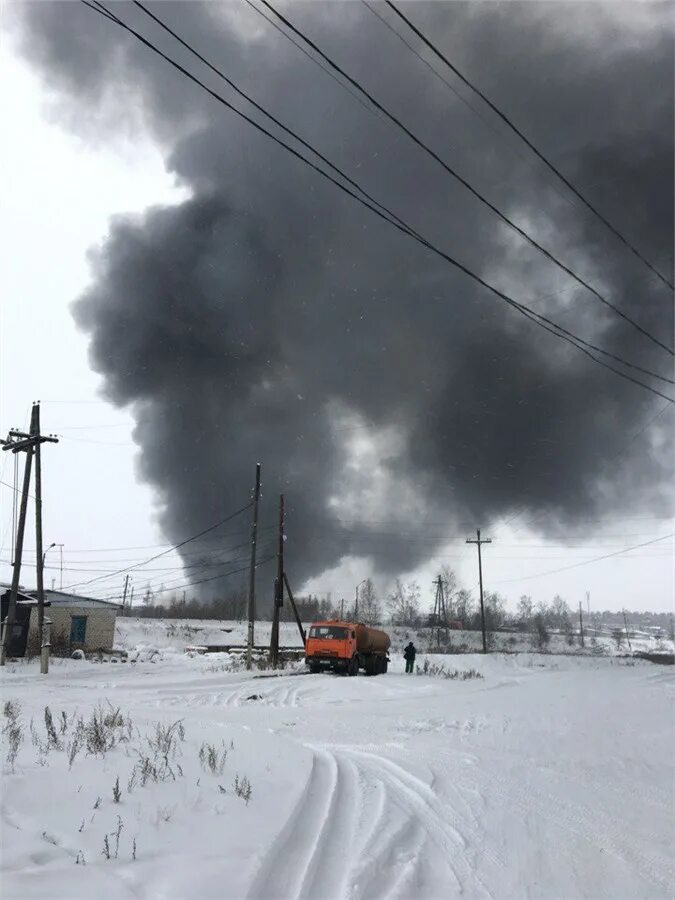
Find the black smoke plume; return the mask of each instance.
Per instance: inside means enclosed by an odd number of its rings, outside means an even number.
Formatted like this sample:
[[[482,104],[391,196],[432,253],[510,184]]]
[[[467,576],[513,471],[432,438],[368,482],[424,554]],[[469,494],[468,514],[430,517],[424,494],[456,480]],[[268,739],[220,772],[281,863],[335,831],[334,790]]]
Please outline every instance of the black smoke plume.
[[[90,337],[92,366],[105,377],[106,396],[136,416],[142,475],[160,493],[165,534],[179,541],[247,501],[257,460],[263,461],[263,524],[272,530],[278,493],[285,492],[288,508],[288,569],[296,584],[333,566],[347,554],[372,556],[374,569],[385,576],[404,572],[428,557],[445,534],[524,511],[544,534],[640,509],[664,515],[669,509],[669,409],[638,435],[665,403],[623,381],[513,313],[471,281],[384,224],[237,119],[115,26],[77,3],[48,2],[15,6],[16,35],[23,53],[57,92],[57,110],[67,124],[93,141],[144,130],[160,144],[168,168],[191,193],[184,203],[113,221],[107,242],[93,257],[94,284],[73,306],[77,321]],[[666,4],[463,3],[409,4],[406,11],[664,273],[673,275],[673,38]],[[669,376],[670,358],[621,321],[505,228],[384,118],[367,111],[245,4],[155,3],[150,8],[248,91],[426,235],[507,292],[619,355]],[[672,296],[448,72],[444,74],[481,115],[461,103],[362,3],[295,4],[286,8],[289,16],[489,197],[648,329],[672,343]],[[130,4],[114,4],[115,11],[230,99],[232,93]],[[383,4],[376,11],[400,28]]]

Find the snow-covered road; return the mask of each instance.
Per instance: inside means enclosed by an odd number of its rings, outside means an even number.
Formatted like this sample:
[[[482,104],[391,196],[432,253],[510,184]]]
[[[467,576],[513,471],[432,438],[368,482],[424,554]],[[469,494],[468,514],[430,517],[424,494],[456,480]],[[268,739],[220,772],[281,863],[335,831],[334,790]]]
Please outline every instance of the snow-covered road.
[[[130,664],[56,663],[46,680],[30,665],[9,666],[2,674],[3,699],[20,703],[25,735],[13,768],[5,762],[8,736],[3,736],[2,850],[3,898],[89,898],[106,891],[120,898],[286,898],[371,900],[397,898],[631,898],[672,897],[675,878],[673,827],[673,670],[630,661],[522,656],[433,657],[451,669],[478,669],[484,678],[457,680],[402,675],[398,659],[387,675],[375,678],[290,673],[273,677],[221,671],[212,657]],[[86,718],[97,704],[109,703],[132,720],[129,737],[101,756],[82,751],[69,768],[67,729],[58,748],[45,751],[44,705],[57,717],[77,711]],[[142,783],[132,774],[157,722],[168,724],[181,719],[185,733],[171,758],[172,776]],[[205,742],[228,753],[221,769],[210,770],[198,753]],[[235,785],[245,775],[253,789],[248,803],[236,794]],[[112,794],[116,777],[122,789],[118,803]],[[104,842],[107,833],[112,859],[107,858]]]

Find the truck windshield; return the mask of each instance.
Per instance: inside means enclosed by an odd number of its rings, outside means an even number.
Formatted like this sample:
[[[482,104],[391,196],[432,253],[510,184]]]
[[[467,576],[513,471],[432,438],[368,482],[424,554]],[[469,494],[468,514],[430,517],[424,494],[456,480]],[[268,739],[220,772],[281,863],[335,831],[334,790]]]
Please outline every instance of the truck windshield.
[[[348,634],[348,629],[342,627],[328,626],[312,626],[310,630],[310,638],[314,638],[334,640],[343,640],[347,638]]]

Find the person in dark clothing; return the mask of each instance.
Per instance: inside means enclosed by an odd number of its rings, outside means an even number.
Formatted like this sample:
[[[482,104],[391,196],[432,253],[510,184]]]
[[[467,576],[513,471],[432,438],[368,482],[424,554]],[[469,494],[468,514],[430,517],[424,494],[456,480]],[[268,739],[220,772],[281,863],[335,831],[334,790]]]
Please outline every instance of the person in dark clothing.
[[[404,649],[404,657],[406,661],[406,670],[405,670],[407,674],[414,672],[414,665],[416,653],[416,649],[411,640]]]

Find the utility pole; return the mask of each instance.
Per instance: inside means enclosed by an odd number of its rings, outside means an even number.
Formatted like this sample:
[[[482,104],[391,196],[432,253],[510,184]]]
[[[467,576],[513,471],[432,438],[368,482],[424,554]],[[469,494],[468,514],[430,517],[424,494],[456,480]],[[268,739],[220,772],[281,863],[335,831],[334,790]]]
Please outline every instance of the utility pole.
[[[582,603],[580,600],[579,605],[579,611],[580,633],[580,644],[583,649],[584,647],[584,635],[583,628],[582,607]]]
[[[6,662],[7,647],[11,640],[11,636],[16,616],[16,606],[21,566],[26,517],[33,453],[33,445],[31,441],[25,442],[15,441],[14,453],[18,452],[19,446],[25,447],[26,455],[22,493],[21,497],[13,563],[13,571],[7,615],[3,624],[0,652],[0,666],[4,666]],[[4,441],[3,450],[7,450],[13,435],[11,431],[6,443]],[[34,405],[31,420],[31,433],[33,429],[35,418],[35,407]]]
[[[252,666],[252,655],[254,643],[255,601],[255,581],[259,498],[260,496],[261,464],[257,462],[253,506],[253,515],[251,531],[251,555],[248,600],[248,625],[246,667],[250,670]]]
[[[340,620],[344,622],[344,598],[341,599],[340,612]]]
[[[589,618],[590,616],[590,591],[586,591],[587,611]]]
[[[65,544],[62,543],[54,545],[59,547],[60,555],[60,590],[64,589],[63,588],[63,549],[64,545]]]
[[[279,655],[279,626],[280,610],[283,605],[284,573],[284,495],[280,494],[279,522],[278,548],[277,561],[277,576],[275,580],[273,615],[270,648],[270,662],[273,668],[277,668]]]
[[[12,579],[7,615],[3,624],[0,648],[0,667],[6,664],[7,649],[10,642],[14,624],[16,620],[16,607],[20,576],[33,455],[37,453],[36,478],[36,555],[39,640],[43,644],[44,603],[42,538],[40,445],[45,442],[58,442],[57,437],[40,435],[40,409],[38,403],[34,403],[32,408],[30,430],[26,433],[13,429],[9,431],[8,438],[1,442],[3,451],[11,450],[13,454],[25,450],[26,454],[22,492],[17,530]]]
[[[440,647],[441,626],[447,630],[447,616],[444,593],[444,587],[442,577],[440,574],[434,582],[436,586],[436,592],[433,615],[437,631],[437,646]]]
[[[48,654],[42,653],[42,649],[45,643],[44,626],[44,565],[42,525],[42,489],[41,466],[41,450],[39,439],[35,445],[35,517],[36,539],[37,586],[38,602],[38,634],[41,647],[41,674],[48,674]],[[40,435],[40,408],[39,404],[34,404],[31,425],[31,435]]]
[[[629,647],[630,652],[632,653],[632,648],[629,635],[628,628],[627,619],[625,609],[622,610],[627,642]]]
[[[481,539],[481,534],[480,529],[477,529],[477,539],[467,539],[466,544],[476,544],[478,552],[479,574],[480,602],[482,639],[483,653],[487,653],[487,644],[485,618],[483,590],[482,569],[482,563],[481,548],[482,544],[488,544],[492,543],[491,539]]]
[[[122,603],[122,616],[126,615],[126,599],[130,577],[128,573],[125,577],[123,592]]]

